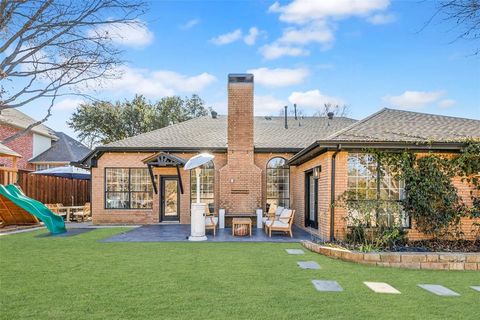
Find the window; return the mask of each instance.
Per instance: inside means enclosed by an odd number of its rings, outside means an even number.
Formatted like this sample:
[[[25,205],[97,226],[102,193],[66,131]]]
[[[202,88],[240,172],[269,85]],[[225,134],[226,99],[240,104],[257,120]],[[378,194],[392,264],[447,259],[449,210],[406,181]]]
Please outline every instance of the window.
[[[148,169],[144,168],[107,168],[105,171],[106,178],[105,189],[105,208],[110,209],[151,209],[153,202],[152,184],[149,176]]]
[[[280,157],[275,157],[270,160],[267,164],[266,175],[267,205],[267,210],[272,204],[289,208],[290,206],[289,183],[289,175],[290,171],[285,159]]]
[[[348,157],[348,190],[353,192],[356,201],[378,201],[379,205],[372,216],[376,216],[376,221],[372,221],[373,225],[381,219],[385,219],[386,224],[390,225],[394,222],[401,222],[402,227],[409,227],[409,220],[402,211],[399,205],[400,201],[404,198],[404,182],[395,178],[395,175],[390,168],[384,168],[380,166],[378,161],[373,155],[365,153],[350,153]]]
[[[215,172],[214,165],[212,160],[201,167],[200,182],[200,202],[208,205],[210,212],[214,212],[214,178]],[[191,203],[196,202],[196,175],[195,170],[191,170],[191,178],[190,182],[191,190]]]

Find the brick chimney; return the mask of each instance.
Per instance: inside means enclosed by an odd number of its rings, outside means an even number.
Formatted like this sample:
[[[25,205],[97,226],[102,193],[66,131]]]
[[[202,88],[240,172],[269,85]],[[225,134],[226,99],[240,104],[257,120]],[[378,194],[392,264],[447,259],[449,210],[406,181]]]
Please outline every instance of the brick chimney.
[[[220,169],[220,207],[225,208],[227,212],[238,213],[254,213],[256,208],[261,208],[261,170],[254,163],[254,79],[252,74],[230,74],[228,77],[228,137],[227,164]]]

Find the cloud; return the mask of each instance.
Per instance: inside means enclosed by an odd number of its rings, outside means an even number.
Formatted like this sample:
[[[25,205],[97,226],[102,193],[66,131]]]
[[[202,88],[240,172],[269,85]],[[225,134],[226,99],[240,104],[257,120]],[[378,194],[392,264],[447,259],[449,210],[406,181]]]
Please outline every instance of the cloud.
[[[199,93],[217,80],[214,76],[206,72],[196,75],[186,75],[167,70],[150,70],[127,67],[123,67],[119,70],[123,75],[118,79],[110,80],[104,83],[103,89],[111,91],[135,93],[142,94],[149,97],[157,98],[174,95],[180,93]]]
[[[292,92],[288,99],[290,103],[296,103],[300,107],[315,108],[322,107],[326,104],[339,105],[343,105],[346,103],[340,98],[326,95],[322,93],[318,90],[313,90],[302,92]]]
[[[310,24],[304,27],[298,28],[297,27],[285,29],[281,37],[277,40],[279,43],[292,45],[291,44],[299,45],[298,44],[304,45],[313,42],[321,43],[323,44],[332,42],[334,40],[334,36],[333,31],[329,28],[325,22],[321,22]]]
[[[180,29],[185,30],[191,29],[192,28],[200,23],[200,20],[198,19],[191,19],[180,26]]]
[[[297,84],[302,83],[309,74],[309,70],[305,68],[299,68],[293,69],[281,68],[271,69],[263,67],[261,68],[247,70],[248,73],[253,73],[255,78],[255,82],[262,85],[272,87],[281,87],[293,85]]]
[[[378,13],[366,19],[368,22],[374,25],[379,25],[388,24],[396,21],[396,16],[392,14],[388,14]]]
[[[423,91],[406,91],[402,94],[397,96],[384,96],[383,100],[393,106],[403,108],[420,108],[426,105],[436,101],[440,99],[446,93],[443,91],[429,91],[431,92]]]
[[[286,101],[281,100],[274,97],[270,95],[254,95],[255,115],[274,115],[278,114],[278,112],[282,110],[285,105],[287,104]]]
[[[382,11],[386,10],[390,4],[390,0],[321,0],[316,1],[308,0],[294,0],[287,4],[281,5],[278,1],[269,7],[269,12],[279,14],[279,20],[290,25],[284,29],[282,36],[269,45],[265,46],[261,52],[267,59],[276,59],[288,55],[286,52],[296,52],[289,56],[301,56],[300,52],[304,53],[308,51],[304,48],[311,43],[321,44],[320,48],[323,52],[333,47],[333,43],[335,39],[335,30],[339,21],[352,17],[358,17],[370,19],[373,24],[384,24],[389,22],[394,18],[393,15],[382,14]]]
[[[271,60],[286,56],[296,57],[301,56],[306,56],[310,54],[309,50],[299,47],[287,46],[281,45],[277,43],[272,43],[264,46],[260,48],[260,52],[265,59]]]
[[[259,29],[255,27],[251,27],[249,30],[249,33],[244,37],[244,41],[247,45],[251,45],[255,44],[257,38],[260,34],[260,33]]]
[[[134,47],[145,46],[149,44],[153,41],[154,35],[148,28],[145,22],[138,20],[135,24],[113,23],[95,28],[88,31],[89,36],[96,36],[105,37],[111,39],[111,41],[120,45]]]
[[[341,19],[353,16],[366,16],[372,12],[384,10],[389,6],[390,0],[325,0],[321,1],[301,0],[293,0],[292,2],[284,6],[280,5],[279,2],[275,2],[269,9],[269,12],[280,13],[280,20],[288,23],[303,24],[317,20],[323,20],[328,18]]]
[[[448,108],[456,104],[456,100],[452,99],[444,99],[440,101],[439,102],[439,106],[442,108]]]
[[[59,101],[54,104],[53,109],[53,110],[62,111],[72,111],[76,109],[78,105],[84,103],[84,99],[74,98],[66,98],[64,99]]]
[[[233,31],[232,32],[220,35],[211,39],[210,41],[215,44],[218,45],[223,45],[231,43],[236,41],[242,38],[242,33],[241,29],[237,29]]]

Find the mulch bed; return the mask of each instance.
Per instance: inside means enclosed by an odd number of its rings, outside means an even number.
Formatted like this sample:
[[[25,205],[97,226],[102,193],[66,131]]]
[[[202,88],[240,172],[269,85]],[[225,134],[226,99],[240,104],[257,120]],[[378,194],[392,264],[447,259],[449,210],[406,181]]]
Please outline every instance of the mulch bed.
[[[411,241],[401,245],[396,246],[392,248],[382,248],[381,251],[402,252],[480,252],[480,241],[458,240],[422,240],[420,241]],[[360,246],[340,241],[336,242],[331,242],[321,243],[324,245],[332,247],[358,251]]]

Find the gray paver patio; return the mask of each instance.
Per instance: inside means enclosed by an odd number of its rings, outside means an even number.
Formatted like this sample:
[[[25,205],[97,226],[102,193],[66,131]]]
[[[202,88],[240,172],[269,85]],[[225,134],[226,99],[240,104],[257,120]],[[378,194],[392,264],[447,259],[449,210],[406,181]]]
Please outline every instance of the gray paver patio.
[[[476,291],[480,292],[480,286],[471,286],[469,287]]]
[[[330,280],[312,280],[312,282],[316,290],[322,292],[339,292],[343,291],[343,289],[338,282]]]
[[[303,250],[299,249],[286,249],[286,252],[291,255],[302,255],[306,253]]]
[[[396,294],[400,294],[401,292],[387,283],[381,282],[364,282],[365,285],[373,291],[377,293]]]
[[[317,262],[313,261],[300,261],[296,264],[302,269],[316,269],[314,270],[320,269],[320,265]]]
[[[459,296],[461,295],[441,285],[433,284],[419,284],[418,286],[430,292],[439,296]]]
[[[132,229],[128,231],[118,234],[106,239],[101,240],[101,242],[187,242],[190,234],[190,224],[160,224],[158,225],[146,225]],[[270,239],[263,229],[252,228],[252,236],[232,236],[231,228],[218,229],[215,238],[211,231],[207,232],[208,242],[270,242],[293,243],[299,242],[302,240],[310,240],[310,235],[305,231],[295,226],[293,228],[293,237],[279,233],[274,233]]]

